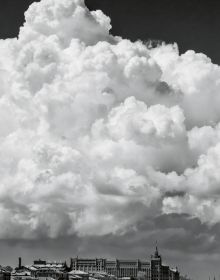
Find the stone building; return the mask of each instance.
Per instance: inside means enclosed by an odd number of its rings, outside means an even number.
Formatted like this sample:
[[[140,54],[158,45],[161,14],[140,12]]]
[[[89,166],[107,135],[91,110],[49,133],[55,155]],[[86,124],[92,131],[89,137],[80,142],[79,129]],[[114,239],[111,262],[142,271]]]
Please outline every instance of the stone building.
[[[158,251],[157,245],[156,248],[154,255],[151,256],[151,280],[179,280],[179,273],[176,267],[175,271],[174,269],[170,269],[170,267],[162,264],[162,258]]]
[[[74,258],[72,259],[71,260],[71,268],[74,270],[81,270],[87,272],[101,271],[106,272],[110,275],[112,275],[118,278],[129,277],[137,278],[138,272],[140,271],[144,272],[148,276],[147,279],[150,280],[150,263],[145,261],[137,260],[121,260],[117,259],[113,260],[101,259],[103,258],[95,259],[90,259]]]
[[[151,257],[150,262],[143,260],[135,259],[137,260],[125,260],[119,259],[109,260],[102,258],[71,258],[71,266],[70,264],[72,270],[80,270],[89,273],[97,271],[107,272],[108,274],[116,277],[117,278],[133,278],[141,280],[179,280],[179,272],[176,270],[171,270],[169,266],[162,264],[162,258],[159,254],[157,246],[155,252]]]

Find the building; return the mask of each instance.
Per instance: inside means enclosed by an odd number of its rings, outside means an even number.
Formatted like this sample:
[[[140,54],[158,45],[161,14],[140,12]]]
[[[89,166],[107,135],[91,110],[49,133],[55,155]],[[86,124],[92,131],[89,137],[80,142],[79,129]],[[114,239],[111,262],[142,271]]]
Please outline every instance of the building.
[[[169,267],[167,266],[162,265],[162,258],[159,254],[157,246],[156,245],[156,249],[154,255],[151,256],[151,280],[169,280]]]
[[[76,257],[78,258],[72,258],[71,261],[71,268],[73,268],[73,270],[79,270],[91,273],[92,272],[106,272],[108,275],[118,277],[116,278],[132,277],[137,278],[137,275],[139,271],[146,273],[147,277],[148,280],[150,280],[150,263],[145,261],[135,260],[121,260],[117,259],[113,260],[108,260],[100,258],[92,259],[84,259],[80,258]]]
[[[89,273],[79,270],[73,270],[69,272],[69,279],[72,280],[77,280],[75,279],[82,280],[89,280]]]
[[[179,280],[180,278],[180,276],[177,268],[175,269],[171,269],[169,266],[165,265],[162,264],[162,258],[158,251],[157,245],[156,248],[154,255],[151,256],[151,280]]]
[[[40,280],[44,280],[44,278],[49,278],[57,280],[67,280],[68,278],[68,274],[66,264],[65,262],[50,262],[43,260],[35,260],[32,266],[29,267],[29,269],[31,269],[35,277],[39,279]]]
[[[105,271],[106,261],[106,259],[97,258],[93,259],[85,258],[80,258],[76,257],[78,258],[71,258],[71,263],[70,265],[72,270],[79,270],[87,272],[98,271]]]
[[[48,262],[44,260],[38,259],[40,260],[35,260],[33,264],[29,266],[23,266],[21,262],[21,258],[19,258],[19,264],[17,268],[15,268],[15,273],[14,271],[13,276],[14,280],[31,280],[35,279],[40,280],[46,280],[44,279],[50,280],[68,280],[68,274],[67,267],[65,262]]]
[[[115,269],[114,267],[115,272],[109,270],[108,261],[107,264],[106,271],[114,275],[118,278],[123,278],[128,277],[137,278],[138,272],[143,271],[141,272],[147,273],[145,274],[149,276],[147,279],[151,280],[150,279],[150,263],[142,261],[138,259],[139,260],[116,260],[115,263]]]
[[[7,271],[5,268],[1,267],[0,268],[0,280],[10,280],[11,278],[11,272]]]
[[[156,249],[154,255],[151,256],[150,262],[143,260],[123,260],[117,259],[113,260],[109,260],[102,258],[71,258],[71,266],[70,264],[72,270],[78,270],[83,271],[89,273],[100,272],[105,272],[109,275],[111,275],[117,278],[133,278],[141,280],[180,280],[178,269],[172,270],[169,266],[162,264],[162,258],[159,253],[156,245]]]
[[[23,266],[20,257],[19,260],[19,264],[12,275],[14,280],[113,280],[117,279],[124,280],[134,279],[141,280],[180,280],[181,278],[177,269],[172,269],[167,265],[163,264],[161,255],[159,254],[157,245],[155,251],[151,257],[150,261],[137,259],[130,260],[122,259],[115,259],[111,260],[103,258],[71,258],[69,268],[65,262],[49,262],[41,259],[35,260],[33,264],[29,266]],[[11,280],[2,278],[1,280]]]
[[[117,278],[113,275],[106,273],[108,272],[103,272],[99,271],[101,272],[90,272],[89,275],[89,280],[114,280]]]
[[[36,280],[36,278],[31,276],[31,272],[27,270],[22,270],[24,271],[16,271],[11,274],[11,279],[14,280]]]

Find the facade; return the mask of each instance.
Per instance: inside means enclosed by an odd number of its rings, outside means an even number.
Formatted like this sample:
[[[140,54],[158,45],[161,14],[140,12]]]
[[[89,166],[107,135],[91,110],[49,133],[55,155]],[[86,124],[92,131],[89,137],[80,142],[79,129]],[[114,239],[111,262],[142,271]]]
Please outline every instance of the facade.
[[[71,258],[71,269],[74,270],[79,270],[87,272],[98,271],[105,271],[106,263],[106,259],[103,259],[99,258],[93,259],[85,258],[85,259],[80,258],[76,257],[78,258]]]
[[[88,273],[101,272],[105,272],[109,275],[118,278],[134,278],[140,280],[180,280],[178,269],[173,270],[168,266],[162,264],[162,258],[159,254],[157,246],[155,252],[151,257],[150,262],[145,261],[137,259],[138,260],[123,260],[117,259],[113,260],[109,260],[101,258],[90,259],[88,258],[71,258],[71,269],[76,270],[80,270]]]
[[[115,259],[117,260],[95,259],[84,259],[75,258],[71,259],[71,268],[73,268],[73,270],[79,270],[87,272],[100,272],[100,271],[108,273],[110,275],[114,276],[118,278],[131,277],[137,278],[138,272],[141,271],[145,273],[146,273],[147,277],[148,280],[150,280],[150,263],[144,261],[136,260],[121,260]]]
[[[129,277],[137,278],[138,272],[140,271],[144,272],[148,275],[150,276],[150,265],[149,263],[138,260],[116,260],[114,261],[107,261],[106,264],[106,272],[115,276],[118,278],[122,278]]]

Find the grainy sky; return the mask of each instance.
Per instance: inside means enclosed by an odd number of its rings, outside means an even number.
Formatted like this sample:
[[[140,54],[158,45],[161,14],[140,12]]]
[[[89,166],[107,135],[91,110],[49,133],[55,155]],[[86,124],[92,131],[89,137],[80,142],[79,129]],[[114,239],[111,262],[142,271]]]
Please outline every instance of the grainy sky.
[[[38,5],[29,10],[25,27],[21,30],[19,41],[9,40],[0,42],[0,93],[0,155],[3,160],[0,165],[1,181],[0,204],[0,263],[5,264],[15,264],[18,256],[22,256],[27,264],[34,258],[64,259],[78,255],[82,256],[130,258],[150,258],[156,240],[166,263],[179,267],[181,273],[187,273],[195,279],[204,280],[219,275],[220,226],[219,191],[220,145],[219,83],[220,70],[205,55],[211,58],[213,62],[220,63],[219,17],[220,5],[218,1],[205,1],[87,0],[86,4],[92,10],[100,9],[111,18],[112,34],[126,39],[146,41],[150,39],[160,40],[170,43],[176,42],[182,54],[189,49],[206,54],[197,56],[193,51],[179,57],[176,45],[162,46],[150,51],[141,43],[132,44],[125,40],[120,40],[108,35],[109,20],[101,13],[81,13],[76,4],[71,6],[68,0],[58,1],[56,7],[46,0],[50,5]],[[24,12],[33,1],[9,0],[1,2],[0,17],[0,37],[4,39],[16,37],[24,21]]]

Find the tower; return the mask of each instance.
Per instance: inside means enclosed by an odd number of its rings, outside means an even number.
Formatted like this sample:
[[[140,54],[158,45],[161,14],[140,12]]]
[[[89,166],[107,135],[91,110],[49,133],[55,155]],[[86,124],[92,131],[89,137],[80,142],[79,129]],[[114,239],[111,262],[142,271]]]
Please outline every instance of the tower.
[[[155,258],[159,258],[160,257],[159,254],[157,245],[156,243],[156,247],[154,256]]]
[[[154,255],[151,256],[151,280],[162,280],[162,259],[159,253],[157,243],[156,246],[155,250]]]

